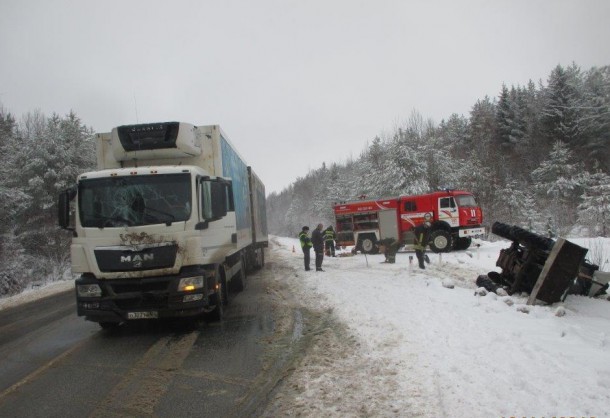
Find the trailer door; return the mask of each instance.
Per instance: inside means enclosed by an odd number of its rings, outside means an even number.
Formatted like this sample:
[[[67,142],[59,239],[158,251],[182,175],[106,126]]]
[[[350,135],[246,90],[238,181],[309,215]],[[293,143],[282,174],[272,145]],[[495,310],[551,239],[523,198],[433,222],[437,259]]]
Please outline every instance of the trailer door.
[[[379,212],[379,218],[380,239],[392,238],[399,241],[398,232],[397,216],[395,208],[391,210],[384,210]]]

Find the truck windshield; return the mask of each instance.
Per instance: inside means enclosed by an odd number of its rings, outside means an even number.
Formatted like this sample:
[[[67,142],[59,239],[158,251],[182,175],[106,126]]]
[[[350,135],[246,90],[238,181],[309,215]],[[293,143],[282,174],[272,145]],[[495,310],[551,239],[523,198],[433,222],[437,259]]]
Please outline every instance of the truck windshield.
[[[478,206],[474,196],[470,195],[459,195],[454,197],[459,207],[476,207]]]
[[[169,174],[91,179],[84,179],[79,182],[78,196],[79,212],[80,219],[83,227],[95,227],[100,228],[122,226],[137,226],[164,223],[168,225],[174,222],[186,221],[190,218],[191,210],[191,177],[188,172],[178,174]]]

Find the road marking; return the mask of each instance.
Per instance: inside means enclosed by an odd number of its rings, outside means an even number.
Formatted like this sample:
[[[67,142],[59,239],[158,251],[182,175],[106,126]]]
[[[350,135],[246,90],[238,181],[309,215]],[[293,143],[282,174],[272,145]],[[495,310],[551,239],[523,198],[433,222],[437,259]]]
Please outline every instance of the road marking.
[[[182,364],[191,350],[199,335],[198,330],[176,340],[176,336],[167,336],[159,339],[125,375],[122,379],[95,408],[89,417],[109,417],[132,416],[140,414],[152,415],[156,406],[167,390],[175,375],[180,372]]]
[[[21,387],[33,381],[47,370],[64,359],[75,351],[83,346],[90,339],[85,339],[75,345],[62,353],[53,359],[24,378],[20,381],[6,389],[0,394],[0,403],[6,397]]]

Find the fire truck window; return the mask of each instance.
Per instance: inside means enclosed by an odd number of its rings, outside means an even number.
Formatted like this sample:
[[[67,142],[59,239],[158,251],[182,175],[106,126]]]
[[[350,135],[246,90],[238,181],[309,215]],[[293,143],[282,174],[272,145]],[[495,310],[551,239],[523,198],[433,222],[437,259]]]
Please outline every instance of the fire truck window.
[[[406,201],[408,202],[404,202],[404,211],[409,212],[413,212],[417,210],[417,206],[415,201]]]
[[[461,196],[456,196],[457,203],[458,203],[460,207],[477,207],[477,204],[475,199],[474,196],[470,195],[459,195]]]
[[[440,207],[443,208],[449,208],[450,206],[450,198],[441,198],[440,201]]]

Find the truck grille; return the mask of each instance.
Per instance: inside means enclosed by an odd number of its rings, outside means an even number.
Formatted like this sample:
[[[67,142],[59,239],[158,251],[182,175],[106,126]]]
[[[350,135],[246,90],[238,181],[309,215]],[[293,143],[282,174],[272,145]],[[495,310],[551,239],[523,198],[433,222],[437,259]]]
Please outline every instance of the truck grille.
[[[178,246],[174,244],[165,245],[137,250],[132,250],[128,248],[113,247],[109,248],[96,248],[94,252],[100,271],[105,272],[116,272],[139,271],[174,267]]]
[[[170,279],[165,278],[161,279],[144,279],[110,280],[105,283],[106,293],[113,295],[112,299],[118,308],[125,310],[142,309],[156,309],[167,306],[169,295]]]

